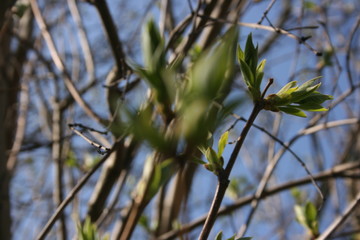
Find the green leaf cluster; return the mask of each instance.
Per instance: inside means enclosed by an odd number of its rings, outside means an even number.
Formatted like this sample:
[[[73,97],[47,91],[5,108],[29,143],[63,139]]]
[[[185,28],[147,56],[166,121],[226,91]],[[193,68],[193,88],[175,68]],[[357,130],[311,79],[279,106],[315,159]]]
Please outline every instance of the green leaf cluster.
[[[78,223],[77,230],[77,239],[82,240],[108,240],[110,236],[106,235],[105,237],[101,238],[99,234],[96,225],[92,223],[89,217],[87,217],[83,225],[79,224]]]
[[[308,230],[311,235],[311,236],[316,237],[319,235],[318,223],[317,216],[317,212],[316,208],[313,203],[309,202],[307,202],[305,206],[295,205],[294,208],[295,214],[296,216],[296,220]]]
[[[250,33],[247,39],[245,50],[244,52],[239,45],[237,51],[237,57],[239,62],[242,75],[244,81],[247,86],[250,93],[254,101],[260,100],[261,96],[261,92],[260,88],[264,74],[264,69],[266,62],[265,58],[258,65],[258,46],[255,47],[252,40],[252,34]]]
[[[142,36],[142,46],[144,62],[144,67],[141,66],[134,63],[129,63],[133,70],[141,76],[148,84],[151,90],[152,96],[156,105],[157,109],[163,116],[172,115],[171,105],[174,100],[175,92],[174,84],[172,80],[172,69],[166,65],[166,56],[164,40],[152,19],[145,25]]]
[[[178,67],[183,63],[166,64],[166,57],[163,40],[153,22],[151,20],[146,26],[143,33],[144,66],[131,64],[135,72],[148,84],[151,93],[148,101],[138,110],[126,110],[127,122],[127,129],[129,134],[133,134],[137,139],[147,141],[153,148],[163,152],[173,148],[181,141],[196,148],[205,143],[209,132],[213,132],[220,123],[239,102],[224,103],[225,107],[220,110],[213,102],[223,103],[229,93],[234,78],[235,58],[237,38],[237,32],[235,28],[231,28],[224,36],[211,47],[198,53],[199,54],[193,62],[188,63],[186,73]],[[171,122],[171,137],[166,133]]]
[[[275,94],[271,94],[264,99],[265,102],[264,109],[274,111],[276,112],[281,111],[293,115],[301,117],[306,117],[306,114],[302,111],[328,111],[321,104],[328,100],[334,99],[332,96],[323,94],[317,91],[321,84],[315,82],[321,77],[317,77],[310,80],[299,86],[297,86],[297,82],[295,81],[290,82],[280,89],[280,91]]]
[[[195,144],[201,142],[206,139],[209,132],[213,132],[214,128],[219,122],[227,109],[219,110],[213,103],[215,101],[222,103],[229,93],[232,84],[235,65],[235,51],[237,39],[237,31],[231,28],[219,42],[212,47],[202,52],[195,62],[192,65],[188,74],[188,78],[183,91],[179,93],[179,101],[177,107],[178,112],[181,117],[181,131],[185,139]]]
[[[204,164],[205,168],[210,171],[214,172],[216,175],[223,169],[224,161],[222,155],[226,145],[227,145],[229,132],[227,131],[223,133],[218,142],[218,151],[216,152],[213,148],[209,147],[205,148],[203,147],[199,147],[200,150],[206,158],[208,162]]]

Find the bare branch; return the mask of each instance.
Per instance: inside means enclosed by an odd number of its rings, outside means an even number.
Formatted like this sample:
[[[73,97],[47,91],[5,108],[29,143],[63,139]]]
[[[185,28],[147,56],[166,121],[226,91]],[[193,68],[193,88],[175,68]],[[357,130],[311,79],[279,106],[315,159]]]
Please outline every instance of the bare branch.
[[[346,66],[348,79],[350,86],[354,87],[354,83],[353,81],[351,72],[350,67],[350,63],[351,51],[351,45],[355,35],[355,33],[358,29],[360,25],[360,16],[359,16],[352,29],[350,33],[350,35],[349,39],[347,43],[346,50]]]
[[[87,35],[86,34],[78,8],[75,0],[67,0],[68,5],[72,16],[77,26],[79,36],[80,44],[81,47],[84,55],[84,59],[86,64],[87,73],[89,74],[89,81],[92,81],[95,77],[95,70],[92,51],[91,50]]]
[[[316,50],[305,41],[307,40],[303,38],[305,37],[300,37],[283,29],[270,26],[266,26],[258,24],[252,23],[237,22],[236,24],[240,26],[242,26],[256,29],[260,29],[272,32],[276,32],[278,33],[294,39],[305,46],[317,56],[321,56],[322,54],[321,52]],[[203,15],[198,15],[199,17],[208,19],[217,22],[221,22],[230,24],[234,24],[233,22],[225,19],[218,19]]]
[[[66,69],[64,64],[60,57],[60,56],[56,48],[53,40],[48,30],[44,19],[41,13],[36,0],[30,0],[31,7],[38,25],[41,31],[41,33],[49,49],[52,58],[55,64],[59,71],[63,74],[64,80],[65,85],[72,96],[78,104],[82,107],[86,114],[94,119],[100,123],[107,122],[104,120],[92,110],[90,106],[86,103],[75,86],[71,79],[69,74]]]
[[[345,221],[350,215],[350,214],[354,212],[354,211],[360,203],[360,192],[359,192],[356,197],[347,207],[341,216],[340,216],[336,219],[334,221],[318,238],[315,239],[319,240],[325,240],[329,238]]]
[[[127,74],[128,67],[125,61],[125,56],[122,45],[117,32],[117,29],[111,15],[107,4],[106,1],[100,0],[94,0],[94,3],[101,17],[103,23],[103,27],[105,28],[107,36],[111,46],[113,55],[115,59],[119,78],[124,78]]]
[[[39,240],[45,239],[45,238],[58,218],[59,218],[67,205],[73,200],[76,195],[84,186],[89,179],[97,170],[108,158],[114,149],[116,149],[119,143],[115,143],[111,150],[107,152],[105,156],[87,173],[82,177],[76,185],[69,193],[67,196],[57,208],[56,210],[39,234],[36,239]]]
[[[353,162],[351,163],[347,163],[335,166],[332,168],[324,171],[313,176],[316,181],[327,181],[336,178],[348,177],[341,174],[351,170],[360,169],[360,162]],[[311,183],[311,178],[308,176],[297,180],[289,181],[285,183],[268,189],[264,191],[260,198],[263,199],[276,194],[280,192],[284,191],[300,186]],[[184,224],[180,230],[174,230],[164,234],[157,238],[159,240],[164,240],[173,239],[178,236],[180,236],[195,229],[196,228],[201,226],[205,222],[207,215],[205,215],[192,222],[188,224]],[[257,198],[255,194],[240,198],[233,204],[220,209],[218,215],[221,216],[227,215],[235,210],[247,205]]]

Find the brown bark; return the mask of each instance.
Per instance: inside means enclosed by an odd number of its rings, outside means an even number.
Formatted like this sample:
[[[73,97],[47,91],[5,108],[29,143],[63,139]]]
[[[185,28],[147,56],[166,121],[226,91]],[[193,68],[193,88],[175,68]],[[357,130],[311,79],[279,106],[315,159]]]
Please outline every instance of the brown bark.
[[[32,22],[32,17],[29,11],[16,23],[12,21],[12,17],[8,10],[10,9],[14,1],[6,1],[1,3],[0,8],[0,56],[0,125],[2,129],[0,132],[0,239],[11,239],[10,193],[10,182],[13,169],[8,168],[8,163],[9,153],[12,148],[17,125],[18,99],[20,89],[22,70],[24,64],[26,60],[27,49],[20,44],[16,49],[10,47],[13,40],[11,33],[12,29],[17,29],[18,34],[22,37],[30,37],[32,30],[31,26]]]

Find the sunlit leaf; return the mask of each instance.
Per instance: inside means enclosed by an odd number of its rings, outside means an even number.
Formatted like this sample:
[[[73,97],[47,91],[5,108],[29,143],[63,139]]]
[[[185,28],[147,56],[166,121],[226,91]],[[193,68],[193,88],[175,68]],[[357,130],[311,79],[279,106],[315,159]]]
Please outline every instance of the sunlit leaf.
[[[229,133],[227,130],[225,133],[223,133],[219,140],[218,145],[218,151],[217,155],[219,159],[222,155],[226,145],[227,145]]]
[[[276,95],[278,95],[280,97],[284,97],[284,95],[286,95],[290,94],[298,88],[293,88],[296,86],[297,82],[296,81],[292,81],[288,83],[285,86],[280,89]],[[293,89],[294,90],[289,91],[292,87]]]
[[[246,60],[244,59],[245,57],[244,53],[239,45],[237,47],[237,59],[240,64],[240,60],[244,60],[242,61]]]
[[[298,107],[300,109],[307,111],[311,111],[316,112],[321,111],[325,111],[329,110],[323,107],[319,104],[313,103],[309,103],[307,104],[302,104],[295,106]]]
[[[303,207],[299,205],[295,205],[294,208],[296,220],[302,225],[305,227],[307,227],[306,217],[304,211],[304,207]]]
[[[299,101],[296,103],[302,104],[310,102],[311,103],[317,104],[321,104],[326,101],[328,100],[332,100],[334,98],[330,95],[325,95],[315,91],[309,96],[305,98],[300,101]]]
[[[256,71],[259,72],[264,72],[265,65],[266,63],[266,59],[263,59],[258,65]]]
[[[260,87],[264,74],[264,72],[257,72],[256,76],[255,87],[256,89],[260,89]]]
[[[294,115],[300,117],[304,117],[304,119],[307,115],[302,111],[301,110],[294,107],[286,106],[288,107],[278,107],[280,111],[284,112],[288,114]]]

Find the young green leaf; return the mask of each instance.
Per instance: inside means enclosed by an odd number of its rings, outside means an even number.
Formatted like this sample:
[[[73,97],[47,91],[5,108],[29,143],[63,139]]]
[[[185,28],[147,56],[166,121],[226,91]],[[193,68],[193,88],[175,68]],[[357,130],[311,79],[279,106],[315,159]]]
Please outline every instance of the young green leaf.
[[[306,118],[307,116],[304,112],[297,108],[292,106],[288,106],[284,107],[278,107],[279,110],[285,112],[285,113],[300,117],[302,117]]]
[[[229,133],[228,131],[227,131],[223,133],[219,140],[218,145],[218,151],[217,155],[219,159],[222,155],[226,145],[227,145]]]
[[[307,111],[311,111],[316,112],[321,111],[325,111],[329,110],[323,107],[319,104],[313,103],[308,103],[306,104],[301,104],[297,106],[300,109]]]
[[[295,205],[294,209],[296,218],[297,221],[302,225],[310,232],[312,236],[316,237],[319,233],[318,230],[317,211],[315,207],[311,202],[307,202],[305,206],[306,207],[303,207],[299,205]]]
[[[258,47],[255,47],[252,40],[252,33],[250,33],[247,39],[245,50],[245,61],[248,65],[253,73],[257,72],[256,71],[258,59]]]
[[[256,71],[259,72],[264,72],[265,65],[266,63],[266,59],[263,59],[258,65]]]
[[[254,86],[254,76],[250,68],[246,62],[242,60],[240,60],[240,67],[243,78],[245,82],[248,87],[249,88]]]
[[[289,114],[301,117],[306,117],[306,114],[301,110],[310,111],[327,111],[327,109],[320,105],[325,101],[332,99],[332,96],[322,94],[316,91],[320,87],[321,83],[315,83],[319,77],[316,77],[306,82],[300,86],[296,86],[296,81],[290,82],[281,88],[279,92],[275,94],[271,94],[264,99],[264,109],[274,111],[282,111]]]
[[[299,101],[296,103],[303,104],[310,102],[316,104],[321,104],[326,101],[328,100],[332,100],[334,98],[330,95],[325,95],[320,93],[316,91],[309,96],[305,98],[300,101]]]
[[[155,22],[151,19],[145,26],[142,36],[142,47],[144,55],[144,59],[145,67],[151,71],[153,72],[165,66],[166,61],[165,60],[164,43],[164,39],[162,38],[160,33],[156,26]]]
[[[237,47],[237,59],[240,65],[240,60],[243,60],[243,62],[245,57],[244,53],[241,48],[239,44]]]
[[[197,164],[202,165],[206,164],[206,162],[199,158],[195,157],[194,157],[190,159],[189,160],[189,161]]]
[[[303,84],[299,86],[298,91],[310,91],[313,87],[319,85],[317,84],[314,85],[315,82],[323,76],[319,76],[317,77],[316,77],[307,81]]]
[[[215,165],[218,163],[219,163],[219,159],[215,151],[210,147],[209,147],[206,151],[205,155],[209,163]]]
[[[299,223],[305,227],[307,227],[306,217],[305,214],[304,207],[303,207],[299,205],[295,205],[294,208],[295,215],[296,219]]]
[[[91,221],[89,217],[88,216],[82,226],[79,222],[79,224],[77,224],[77,239],[82,240],[98,240],[102,239],[105,240],[109,239],[109,236],[101,237],[100,236],[97,229],[96,225],[93,223]]]
[[[312,202],[307,202],[305,206],[305,210],[306,218],[307,222],[309,223],[316,220],[317,216],[317,212],[316,208]]]
[[[283,97],[287,95],[290,95],[293,91],[297,90],[298,87],[295,87],[297,83],[297,81],[292,81],[288,83],[278,91],[279,92],[275,94],[278,95],[276,96]],[[291,89],[293,90],[290,90]]]
[[[317,212],[316,208],[313,203],[309,202],[307,202],[307,203],[305,206],[305,214],[307,225],[313,236],[317,236],[318,234],[318,225],[317,216]]]
[[[237,55],[240,66],[241,73],[244,81],[247,86],[250,93],[254,101],[258,101],[261,96],[261,92],[260,88],[263,76],[264,76],[264,69],[266,60],[262,60],[258,65],[258,46],[255,47],[252,40],[252,35],[249,33],[244,52],[239,46],[237,50]]]
[[[216,235],[215,240],[222,240],[222,234],[223,236],[222,231],[221,231]]]
[[[133,134],[138,140],[142,141],[146,141],[154,148],[161,152],[165,152],[169,150],[169,147],[171,143],[171,140],[165,137],[162,131],[160,131],[156,125],[154,125],[152,121],[148,120],[152,118],[153,110],[153,105],[149,104],[137,113],[129,110],[125,113],[129,114],[126,116],[130,119],[130,123],[128,129],[129,133]]]

